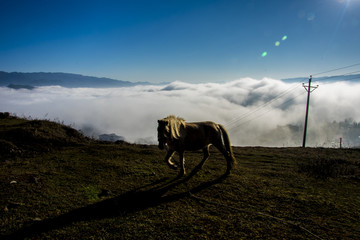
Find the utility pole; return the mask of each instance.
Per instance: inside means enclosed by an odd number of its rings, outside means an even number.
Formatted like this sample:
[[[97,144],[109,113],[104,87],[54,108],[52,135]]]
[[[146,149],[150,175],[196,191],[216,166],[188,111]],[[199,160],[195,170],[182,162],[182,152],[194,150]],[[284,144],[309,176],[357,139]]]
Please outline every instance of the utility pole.
[[[310,75],[308,83],[308,86],[305,86],[304,82],[303,85],[304,89],[308,92],[307,99],[306,111],[305,120],[304,129],[303,138],[303,142],[302,147],[305,147],[306,143],[306,136],[307,132],[308,118],[309,109],[310,97],[310,93],[315,90],[318,86],[318,85],[315,87],[311,86],[311,84],[312,76]]]

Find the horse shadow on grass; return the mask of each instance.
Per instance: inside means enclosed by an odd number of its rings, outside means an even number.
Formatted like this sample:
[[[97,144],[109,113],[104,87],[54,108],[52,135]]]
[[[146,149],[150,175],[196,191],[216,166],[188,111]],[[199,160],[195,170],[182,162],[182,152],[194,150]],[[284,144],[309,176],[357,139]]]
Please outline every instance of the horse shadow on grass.
[[[164,195],[170,190],[180,185],[185,183],[200,170],[196,167],[190,174],[182,178],[179,176],[173,179],[164,178],[130,191],[118,196],[111,198],[83,207],[71,211],[53,218],[42,220],[23,227],[10,235],[0,236],[3,239],[23,239],[34,235],[43,233],[69,225],[75,222],[109,218],[125,215],[160,205],[164,203],[173,202],[199,192],[215,184],[222,182],[227,177],[227,173],[211,181],[205,182],[189,190],[180,193]],[[142,189],[151,188],[147,190]]]

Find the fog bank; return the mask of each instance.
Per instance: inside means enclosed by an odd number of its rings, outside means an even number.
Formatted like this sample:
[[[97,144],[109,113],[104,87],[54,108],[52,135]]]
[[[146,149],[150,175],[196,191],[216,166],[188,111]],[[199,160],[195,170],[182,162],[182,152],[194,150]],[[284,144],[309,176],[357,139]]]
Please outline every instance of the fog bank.
[[[210,120],[224,125],[228,130],[233,145],[242,146],[256,145],[261,146],[300,146],[302,142],[303,123],[305,118],[306,92],[300,83],[287,83],[277,80],[266,78],[259,80],[247,78],[225,83],[215,83],[193,84],[181,82],[175,82],[165,85],[156,85],[101,89],[95,88],[65,88],[56,86],[35,88],[34,90],[20,89],[0,88],[0,111],[13,113],[19,116],[55,120],[71,125],[76,129],[80,129],[88,135],[96,138],[100,134],[109,134],[114,133],[125,138],[128,142],[151,143],[156,143],[157,139],[156,132],[157,120],[171,114],[182,117],[189,121],[201,121]],[[319,88],[312,93],[309,117],[308,140],[308,146],[333,146],[340,137],[344,137],[344,143],[352,146],[357,144],[358,132],[356,123],[360,121],[360,97],[359,93],[360,83],[343,81],[329,83],[321,82]],[[346,119],[348,125],[345,129],[342,125]],[[350,127],[352,134],[348,135]]]

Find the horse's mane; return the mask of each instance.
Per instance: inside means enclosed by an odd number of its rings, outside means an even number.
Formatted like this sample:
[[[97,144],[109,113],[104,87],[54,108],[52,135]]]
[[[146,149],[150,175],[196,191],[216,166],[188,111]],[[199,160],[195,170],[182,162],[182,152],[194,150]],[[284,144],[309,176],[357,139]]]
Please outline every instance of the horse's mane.
[[[161,120],[169,123],[169,128],[168,130],[172,139],[178,139],[180,138],[182,133],[181,130],[181,129],[185,127],[185,120],[182,118],[171,115],[165,118]]]

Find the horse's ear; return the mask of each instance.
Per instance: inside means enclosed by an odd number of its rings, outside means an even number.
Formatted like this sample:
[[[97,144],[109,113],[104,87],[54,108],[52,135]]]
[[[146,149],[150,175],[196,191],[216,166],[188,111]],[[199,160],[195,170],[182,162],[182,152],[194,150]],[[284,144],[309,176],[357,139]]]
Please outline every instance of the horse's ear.
[[[162,120],[158,120],[158,123],[161,124],[167,124],[169,122],[166,120],[160,119]]]

